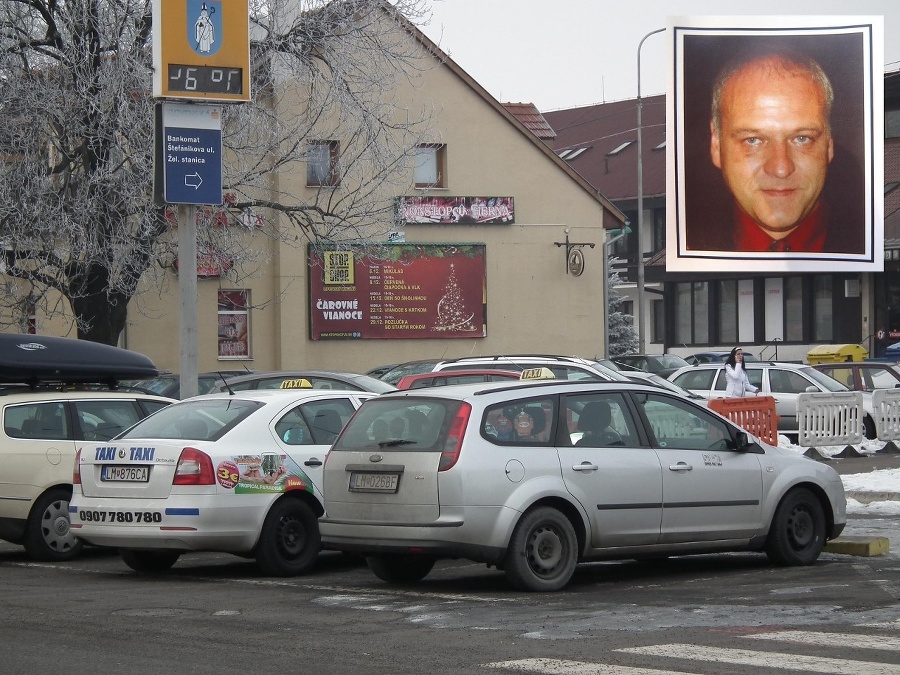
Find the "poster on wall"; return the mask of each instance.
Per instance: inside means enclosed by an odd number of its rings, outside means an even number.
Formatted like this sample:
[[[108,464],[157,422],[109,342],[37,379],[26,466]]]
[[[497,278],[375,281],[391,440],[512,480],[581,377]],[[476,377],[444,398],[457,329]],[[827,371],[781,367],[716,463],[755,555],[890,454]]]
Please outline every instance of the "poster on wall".
[[[246,358],[250,355],[249,334],[249,304],[248,291],[242,290],[219,290],[218,295],[218,358],[222,359],[235,358]]]
[[[399,243],[367,248],[338,245],[331,251],[326,245],[310,246],[308,252],[310,300],[310,336],[312,340],[347,339],[421,339],[482,338],[486,336],[486,273],[484,244],[449,244]]]
[[[765,16],[761,17],[669,17],[669,37],[673,42],[667,105],[667,238],[666,267],[668,271],[790,272],[883,271],[883,17],[819,17]]]

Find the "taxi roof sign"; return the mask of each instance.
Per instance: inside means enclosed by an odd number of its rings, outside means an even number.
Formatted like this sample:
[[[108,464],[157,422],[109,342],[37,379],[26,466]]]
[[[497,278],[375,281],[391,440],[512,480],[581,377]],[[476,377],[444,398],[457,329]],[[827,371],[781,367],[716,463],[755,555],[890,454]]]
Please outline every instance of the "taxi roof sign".
[[[552,370],[546,367],[540,367],[536,368],[524,369],[520,375],[520,380],[538,380],[557,379]]]
[[[308,388],[312,388],[312,384],[308,379],[302,378],[296,379],[286,379],[282,381],[280,385],[280,389],[289,389]]]

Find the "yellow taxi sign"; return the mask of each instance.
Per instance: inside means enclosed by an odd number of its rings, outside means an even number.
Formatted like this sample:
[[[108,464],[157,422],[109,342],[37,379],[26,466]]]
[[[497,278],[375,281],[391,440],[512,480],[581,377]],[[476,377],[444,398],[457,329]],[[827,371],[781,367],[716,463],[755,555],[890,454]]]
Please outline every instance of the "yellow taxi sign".
[[[310,381],[304,378],[299,378],[297,379],[287,379],[283,380],[280,386],[280,389],[313,388]]]
[[[537,380],[556,379],[554,374],[548,367],[541,367],[537,368],[524,369],[520,375],[520,380]]]

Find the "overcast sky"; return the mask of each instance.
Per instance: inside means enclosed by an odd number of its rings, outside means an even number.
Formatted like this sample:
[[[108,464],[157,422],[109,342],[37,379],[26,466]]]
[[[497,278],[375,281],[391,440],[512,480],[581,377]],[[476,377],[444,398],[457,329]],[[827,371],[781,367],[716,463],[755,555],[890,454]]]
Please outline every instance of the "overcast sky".
[[[422,30],[500,102],[532,102],[542,111],[634,98],[637,94],[637,50],[642,38],[650,32],[666,26],[667,16],[710,16],[747,14],[746,7],[752,5],[754,14],[779,15],[884,15],[885,32],[885,63],[890,71],[900,69],[900,0],[755,0],[751,3],[728,2],[724,0],[631,0],[627,2],[596,0],[432,0],[432,18]],[[665,93],[667,63],[666,34],[649,36],[641,50],[641,96]]]

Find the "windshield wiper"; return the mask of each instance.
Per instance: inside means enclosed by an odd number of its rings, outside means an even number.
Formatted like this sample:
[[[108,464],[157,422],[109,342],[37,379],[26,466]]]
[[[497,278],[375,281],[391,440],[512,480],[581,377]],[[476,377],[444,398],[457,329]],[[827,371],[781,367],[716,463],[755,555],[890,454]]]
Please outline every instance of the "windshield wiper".
[[[379,448],[390,447],[394,447],[402,445],[413,444],[417,444],[417,441],[413,440],[399,439],[391,439],[393,440],[382,441],[378,443]]]

